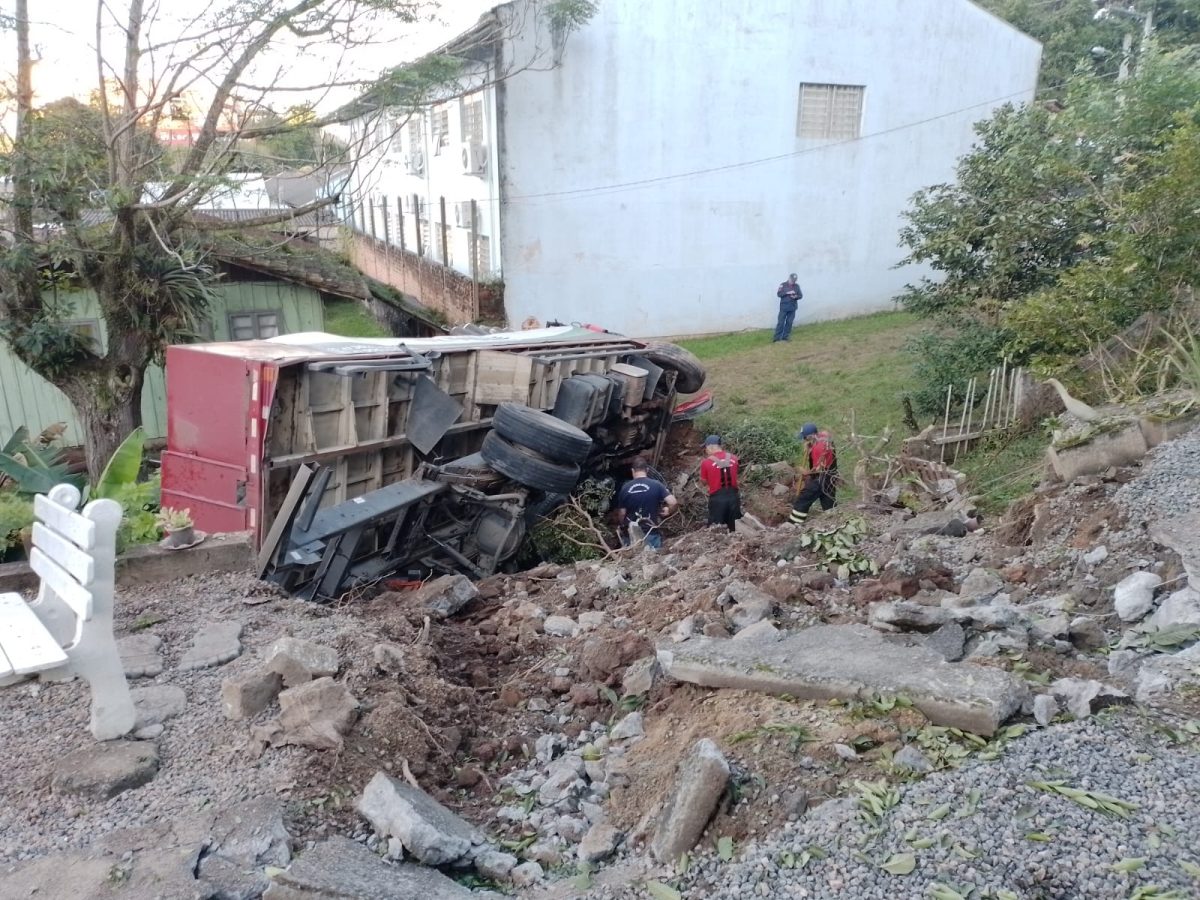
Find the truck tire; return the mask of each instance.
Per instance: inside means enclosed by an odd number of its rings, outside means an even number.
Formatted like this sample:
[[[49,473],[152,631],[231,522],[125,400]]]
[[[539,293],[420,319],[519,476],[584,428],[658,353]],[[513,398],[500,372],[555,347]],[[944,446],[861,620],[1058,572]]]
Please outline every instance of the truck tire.
[[[536,450],[541,455],[555,462],[578,463],[586,459],[592,447],[592,438],[582,430],[569,423],[536,409],[513,403],[505,403],[498,406],[493,419],[493,428],[496,433],[513,443]]]
[[[706,372],[702,364],[695,355],[681,347],[668,343],[650,343],[640,354],[658,365],[676,372],[676,389],[679,393],[690,394],[701,390],[705,382]]]
[[[488,464],[517,483],[533,488],[554,493],[569,493],[576,485],[580,477],[580,467],[573,463],[560,463],[549,460],[523,446],[509,442],[493,430],[485,436],[480,452]]]

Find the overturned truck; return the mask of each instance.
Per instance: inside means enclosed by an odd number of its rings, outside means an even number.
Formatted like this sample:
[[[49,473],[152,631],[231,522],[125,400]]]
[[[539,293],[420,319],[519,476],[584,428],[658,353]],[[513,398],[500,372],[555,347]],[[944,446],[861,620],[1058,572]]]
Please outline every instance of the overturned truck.
[[[197,528],[212,531],[249,531],[258,553],[258,574],[307,599],[328,599],[391,576],[421,577],[432,572],[460,572],[475,578],[490,575],[515,556],[532,524],[562,503],[583,477],[626,473],[629,458],[638,453],[657,461],[673,419],[712,403],[705,394],[676,409],[677,392],[695,394],[704,386],[704,369],[690,353],[672,344],[644,342],[589,328],[563,326],[530,331],[413,339],[348,339],[317,332],[265,340],[176,346],[167,352],[168,445],[162,457],[162,506],[190,509]]]

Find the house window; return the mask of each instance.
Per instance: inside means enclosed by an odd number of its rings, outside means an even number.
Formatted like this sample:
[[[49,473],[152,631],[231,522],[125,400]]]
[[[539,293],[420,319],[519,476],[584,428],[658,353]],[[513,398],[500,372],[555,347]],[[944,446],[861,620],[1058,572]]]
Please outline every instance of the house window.
[[[280,328],[281,318],[279,311],[233,312],[228,317],[231,340],[248,340],[265,339],[278,336],[282,333]]]
[[[448,145],[449,139],[449,112],[448,108],[442,108],[433,111],[431,127],[431,135],[435,147],[440,148]]]
[[[462,141],[471,143],[482,144],[484,136],[483,109],[483,102],[481,97],[476,99],[463,101],[461,109]]]
[[[845,140],[860,138],[863,101],[865,90],[864,86],[802,83],[800,87],[797,124],[797,136],[803,139]]]
[[[408,143],[410,151],[423,149],[422,120],[419,115],[414,115],[410,117],[407,125],[408,137]]]
[[[79,320],[69,320],[64,323],[68,329],[82,340],[91,352],[98,354],[102,352],[101,334],[98,320],[92,319],[81,319]]]
[[[435,255],[431,245],[431,228],[428,218],[422,218],[420,221],[420,230],[421,250],[423,256],[431,257]]]

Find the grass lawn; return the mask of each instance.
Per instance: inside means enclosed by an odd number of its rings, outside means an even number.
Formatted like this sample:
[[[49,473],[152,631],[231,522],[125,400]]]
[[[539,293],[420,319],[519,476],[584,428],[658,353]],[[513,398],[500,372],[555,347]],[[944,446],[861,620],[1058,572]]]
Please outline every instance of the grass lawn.
[[[701,429],[721,430],[748,421],[767,422],[792,434],[808,421],[832,432],[839,449],[839,468],[848,483],[859,457],[849,435],[880,436],[890,427],[894,435],[885,452],[898,453],[901,441],[912,433],[903,423],[902,396],[914,386],[912,359],[903,349],[909,338],[925,327],[914,316],[901,312],[890,312],[795,327],[789,342],[772,343],[770,330],[742,332],[679,342],[706,363],[709,389],[714,393],[717,408],[697,426]],[[1036,434],[1007,443],[984,448],[958,460],[955,466],[971,476],[971,490],[985,495],[984,507],[995,513],[1037,482],[1033,471],[1044,447],[1044,436]],[[849,482],[842,491],[847,497],[854,495]],[[933,420],[920,419],[922,427]]]
[[[373,318],[360,303],[346,299],[328,299],[324,305],[325,332],[346,337],[388,337],[393,336],[377,322]]]

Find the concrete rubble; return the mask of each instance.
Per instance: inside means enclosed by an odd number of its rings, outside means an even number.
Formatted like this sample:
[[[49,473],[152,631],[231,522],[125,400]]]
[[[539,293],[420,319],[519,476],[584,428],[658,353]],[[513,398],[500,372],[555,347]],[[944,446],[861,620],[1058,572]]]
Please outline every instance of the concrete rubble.
[[[710,739],[703,739],[695,744],[680,766],[675,785],[655,828],[650,844],[651,853],[662,863],[674,864],[697,843],[728,784],[730,773],[729,764],[717,746]]]
[[[416,608],[424,611],[437,619],[446,619],[456,614],[479,595],[475,584],[463,574],[446,575],[433,579],[417,589],[409,602]]]
[[[674,679],[710,687],[722,687],[825,700],[864,698],[879,694],[905,694],[931,721],[989,736],[1022,707],[1029,690],[1005,671],[962,663],[948,663],[940,654],[922,647],[906,647],[890,643],[874,630],[861,625],[811,627],[770,644],[698,639],[680,647],[660,650],[660,661],[668,675]]]
[[[280,675],[285,686],[291,688],[316,679],[336,675],[340,665],[339,657],[335,649],[307,640],[285,636],[274,643],[265,660],[265,670]]]
[[[327,676],[283,691],[278,696],[281,713],[277,718],[254,731],[260,741],[276,746],[296,744],[319,750],[339,750],[344,742],[344,737],[357,717],[359,703],[343,685]]]
[[[424,864],[434,866],[449,864],[470,855],[475,847],[484,842],[482,834],[424,792],[383,772],[378,772],[365,787],[355,809],[368,820],[379,835],[398,838],[406,852]]]

